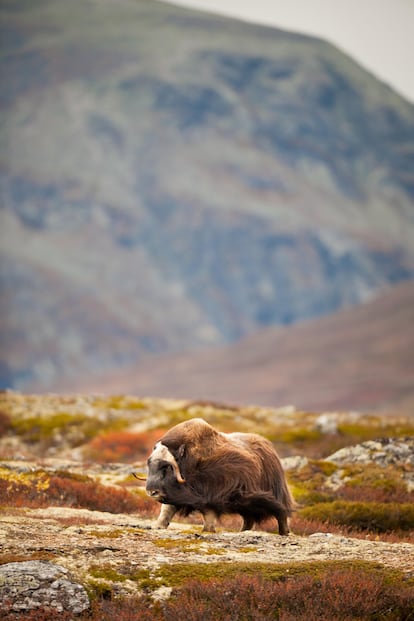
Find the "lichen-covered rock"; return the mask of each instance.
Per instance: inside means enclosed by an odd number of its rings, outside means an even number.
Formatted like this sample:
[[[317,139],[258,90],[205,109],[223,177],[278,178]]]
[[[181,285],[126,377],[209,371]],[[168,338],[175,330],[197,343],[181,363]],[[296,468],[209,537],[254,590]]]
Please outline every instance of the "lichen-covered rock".
[[[357,445],[340,449],[326,459],[336,464],[355,463],[375,463],[384,467],[391,464],[404,464],[414,466],[414,437],[407,438],[385,438],[373,441],[367,441]]]
[[[9,607],[16,612],[22,612],[42,608],[50,608],[60,612],[67,611],[78,615],[89,608],[89,598],[83,586],[71,580],[68,570],[63,567],[47,561],[25,561],[8,563],[0,566],[0,605]]]
[[[284,458],[281,460],[283,467],[285,471],[295,470],[299,470],[305,467],[310,461],[305,457],[297,455],[298,456],[292,456]]]

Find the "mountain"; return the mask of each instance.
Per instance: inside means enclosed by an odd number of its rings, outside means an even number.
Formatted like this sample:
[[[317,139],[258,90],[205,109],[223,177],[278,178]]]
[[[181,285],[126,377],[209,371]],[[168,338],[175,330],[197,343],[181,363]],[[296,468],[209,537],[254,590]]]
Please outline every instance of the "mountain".
[[[392,287],[374,300],[319,318],[301,322],[292,326],[265,328],[235,344],[196,353],[153,357],[140,365],[105,376],[89,377],[74,384],[60,386],[64,390],[93,391],[101,393],[127,393],[200,400],[213,400],[239,405],[286,406],[291,405],[309,411],[347,410],[351,409],[400,411],[412,415],[414,403],[414,283],[410,282]]]
[[[235,342],[266,326],[294,324],[366,301],[390,285],[414,278],[414,107],[326,41],[184,9],[152,0],[70,0],[4,0],[1,4],[0,102],[1,282],[1,329],[0,384],[5,387],[51,390],[63,383],[143,362],[149,355],[180,352]]]

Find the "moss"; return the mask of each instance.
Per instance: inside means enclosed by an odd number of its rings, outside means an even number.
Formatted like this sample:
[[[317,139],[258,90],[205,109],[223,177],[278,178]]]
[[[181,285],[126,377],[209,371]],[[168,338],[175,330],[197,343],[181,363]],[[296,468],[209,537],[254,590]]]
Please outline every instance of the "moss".
[[[139,589],[146,592],[152,592],[160,586],[160,581],[151,576],[151,571],[146,568],[134,569],[124,566],[118,571],[109,565],[95,565],[90,568],[88,577],[82,581],[92,602],[93,601],[104,599],[113,599],[114,592],[118,589],[115,583],[123,583],[128,580],[134,582]]]
[[[405,490],[406,486],[402,478],[402,471],[394,466],[394,469],[388,468],[386,469],[376,464],[350,464],[343,467],[343,476],[347,478],[346,483],[349,486],[362,488],[365,487],[370,487],[384,490],[391,493],[397,490]]]
[[[293,428],[282,432],[274,439],[281,442],[286,444],[298,446],[311,444],[317,441],[321,438],[322,434],[319,430],[303,427],[305,428]]]
[[[12,430],[18,435],[23,437],[25,441],[33,444],[38,443],[48,446],[52,444],[59,444],[62,435],[65,437],[65,441],[72,446],[77,446],[94,437],[96,434],[109,429],[120,429],[124,428],[128,421],[121,419],[112,420],[104,423],[96,417],[92,417],[81,414],[75,414],[67,412],[53,413],[55,414],[21,417],[17,417],[12,420]]]
[[[382,467],[376,464],[348,464],[340,467],[340,473],[336,465],[324,460],[309,460],[308,464],[298,471],[289,471],[287,475],[291,490],[297,502],[301,505],[307,505],[330,502],[341,499],[351,501],[356,501],[384,503],[408,503],[414,501],[414,493],[407,490],[407,486],[403,476],[407,470],[408,466],[401,468],[397,465],[387,468]],[[329,479],[335,472],[339,474],[335,491],[327,484]]]
[[[175,410],[167,411],[168,421],[166,424],[167,427],[171,427],[190,419],[194,417],[194,414],[189,412],[184,409],[179,409]],[[201,417],[205,418],[204,416]]]
[[[317,489],[324,485],[326,477],[333,473],[336,469],[335,465],[328,462],[314,460],[310,460],[304,467],[299,470],[293,471],[289,471],[288,476],[291,483],[299,485],[305,485],[307,489]]]
[[[50,477],[48,473],[40,469],[28,472],[19,472],[6,468],[0,468],[0,481],[8,483],[8,492],[11,492],[15,489],[30,488],[34,486],[37,491],[40,492],[48,489]]]
[[[384,420],[377,417],[368,416],[364,418],[364,423],[349,423],[345,422],[338,425],[338,433],[346,439],[348,444],[351,441],[357,443],[378,438],[379,437],[383,438],[409,436],[414,434],[414,425],[406,421],[400,422],[385,423]]]
[[[215,556],[219,556],[225,554],[225,551],[219,548],[217,548],[212,546],[210,547],[209,545],[208,549],[205,549],[200,552],[205,555]]]
[[[330,476],[335,472],[338,470],[338,466],[332,462],[325,460],[311,460],[312,465],[317,468],[317,470],[326,476]]]
[[[34,442],[47,439],[56,433],[56,430],[65,428],[69,426],[76,426],[83,425],[87,422],[91,422],[91,419],[80,414],[74,415],[62,412],[47,416],[35,416],[12,420],[12,426],[15,433],[22,436],[28,441]]]
[[[135,397],[123,395],[114,395],[106,397],[98,397],[94,398],[93,402],[93,406],[98,409],[127,410],[145,410],[149,407],[143,400]]]
[[[370,532],[383,533],[397,531],[408,531],[414,529],[414,506],[410,503],[388,503],[335,501],[333,502],[323,503],[301,509],[298,513],[303,517],[310,520],[315,520],[350,527],[359,530],[366,530]]]
[[[299,470],[288,472],[288,480],[290,488],[295,499],[300,504],[310,504],[333,501],[335,497],[331,489],[328,489],[325,485],[327,477],[332,475],[337,469],[337,465],[321,460],[309,460],[308,464]]]
[[[327,503],[335,501],[335,496],[333,493],[317,491],[313,490],[308,490],[303,487],[293,486],[289,486],[297,503],[299,507],[313,505],[321,503]]]
[[[213,555],[217,555],[225,553],[221,549],[210,547],[208,543],[203,539],[188,541],[184,541],[181,539],[158,539],[153,541],[153,544],[158,547],[163,549],[170,550],[179,548],[179,552],[196,552],[200,554]]]
[[[92,536],[96,538],[117,538],[123,535],[125,531],[119,530],[111,530],[109,531],[88,531],[88,535]]]
[[[87,592],[90,602],[94,602],[98,600],[107,600],[112,599],[113,588],[113,584],[109,582],[97,579],[91,579],[83,580],[83,585]]]
[[[157,539],[152,542],[157,547],[162,548],[168,550],[179,548],[179,550],[184,552],[191,551],[198,551],[201,542],[191,541],[193,542],[188,542],[180,540],[168,539]]]
[[[118,572],[110,565],[94,565],[89,568],[89,574],[94,578],[101,579],[106,581],[115,582],[125,582],[128,578],[127,576]]]
[[[91,476],[72,472],[67,470],[56,470],[53,474],[53,476],[58,477],[62,479],[66,479],[82,483],[92,482],[93,480]]]
[[[128,574],[128,579],[138,583],[140,585],[142,585],[142,583],[147,582],[150,578],[150,571],[149,569],[141,568],[142,569],[135,570],[132,572]]]
[[[199,563],[195,564],[179,563],[164,565],[154,572],[154,579],[158,586],[181,587],[187,582],[192,580],[207,581],[213,579],[223,579],[234,578],[240,575],[247,576],[259,576],[267,580],[275,581],[295,576],[308,575],[316,579],[335,570],[358,569],[366,573],[383,574],[389,582],[394,582],[402,579],[403,574],[398,570],[391,569],[374,562],[353,560],[349,561],[298,562],[286,564],[235,562]]]
[[[89,567],[88,576],[82,581],[87,591],[91,601],[112,599],[115,585],[114,583],[124,583],[128,578],[128,576],[116,570],[115,568],[108,564],[103,564],[99,565],[93,565]]]

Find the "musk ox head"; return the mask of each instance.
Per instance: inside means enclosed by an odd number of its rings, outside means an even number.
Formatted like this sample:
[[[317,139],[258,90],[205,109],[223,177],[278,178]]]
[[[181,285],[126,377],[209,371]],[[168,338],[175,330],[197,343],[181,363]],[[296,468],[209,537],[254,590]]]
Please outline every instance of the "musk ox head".
[[[148,474],[146,486],[146,490],[149,495],[160,502],[168,503],[171,495],[176,496],[179,489],[185,482],[185,480],[181,473],[176,457],[173,454],[162,442],[158,442],[155,446],[153,451],[147,461],[148,469]],[[184,451],[184,446],[179,447],[177,457],[182,455]]]

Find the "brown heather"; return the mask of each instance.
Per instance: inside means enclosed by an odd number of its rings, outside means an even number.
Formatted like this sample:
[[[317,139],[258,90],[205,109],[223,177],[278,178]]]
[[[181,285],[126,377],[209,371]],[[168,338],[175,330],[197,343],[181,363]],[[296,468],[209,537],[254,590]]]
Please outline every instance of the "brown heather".
[[[77,617],[79,621],[166,621],[183,618],[189,621],[204,621],[211,619],[222,621],[267,621],[271,619],[283,621],[294,621],[305,618],[309,621],[339,621],[356,620],[411,621],[414,614],[414,585],[411,580],[404,583],[392,581],[392,576],[379,570],[356,567],[322,572],[318,577],[302,574],[272,581],[259,576],[241,575],[232,578],[188,581],[185,585],[175,591],[170,599],[163,603],[155,603],[146,596],[125,599],[97,600],[88,614]],[[55,621],[56,612],[48,610],[19,614],[19,621]],[[16,618],[6,610],[3,617],[4,621],[12,621]],[[70,615],[59,615],[59,621],[69,621]]]

